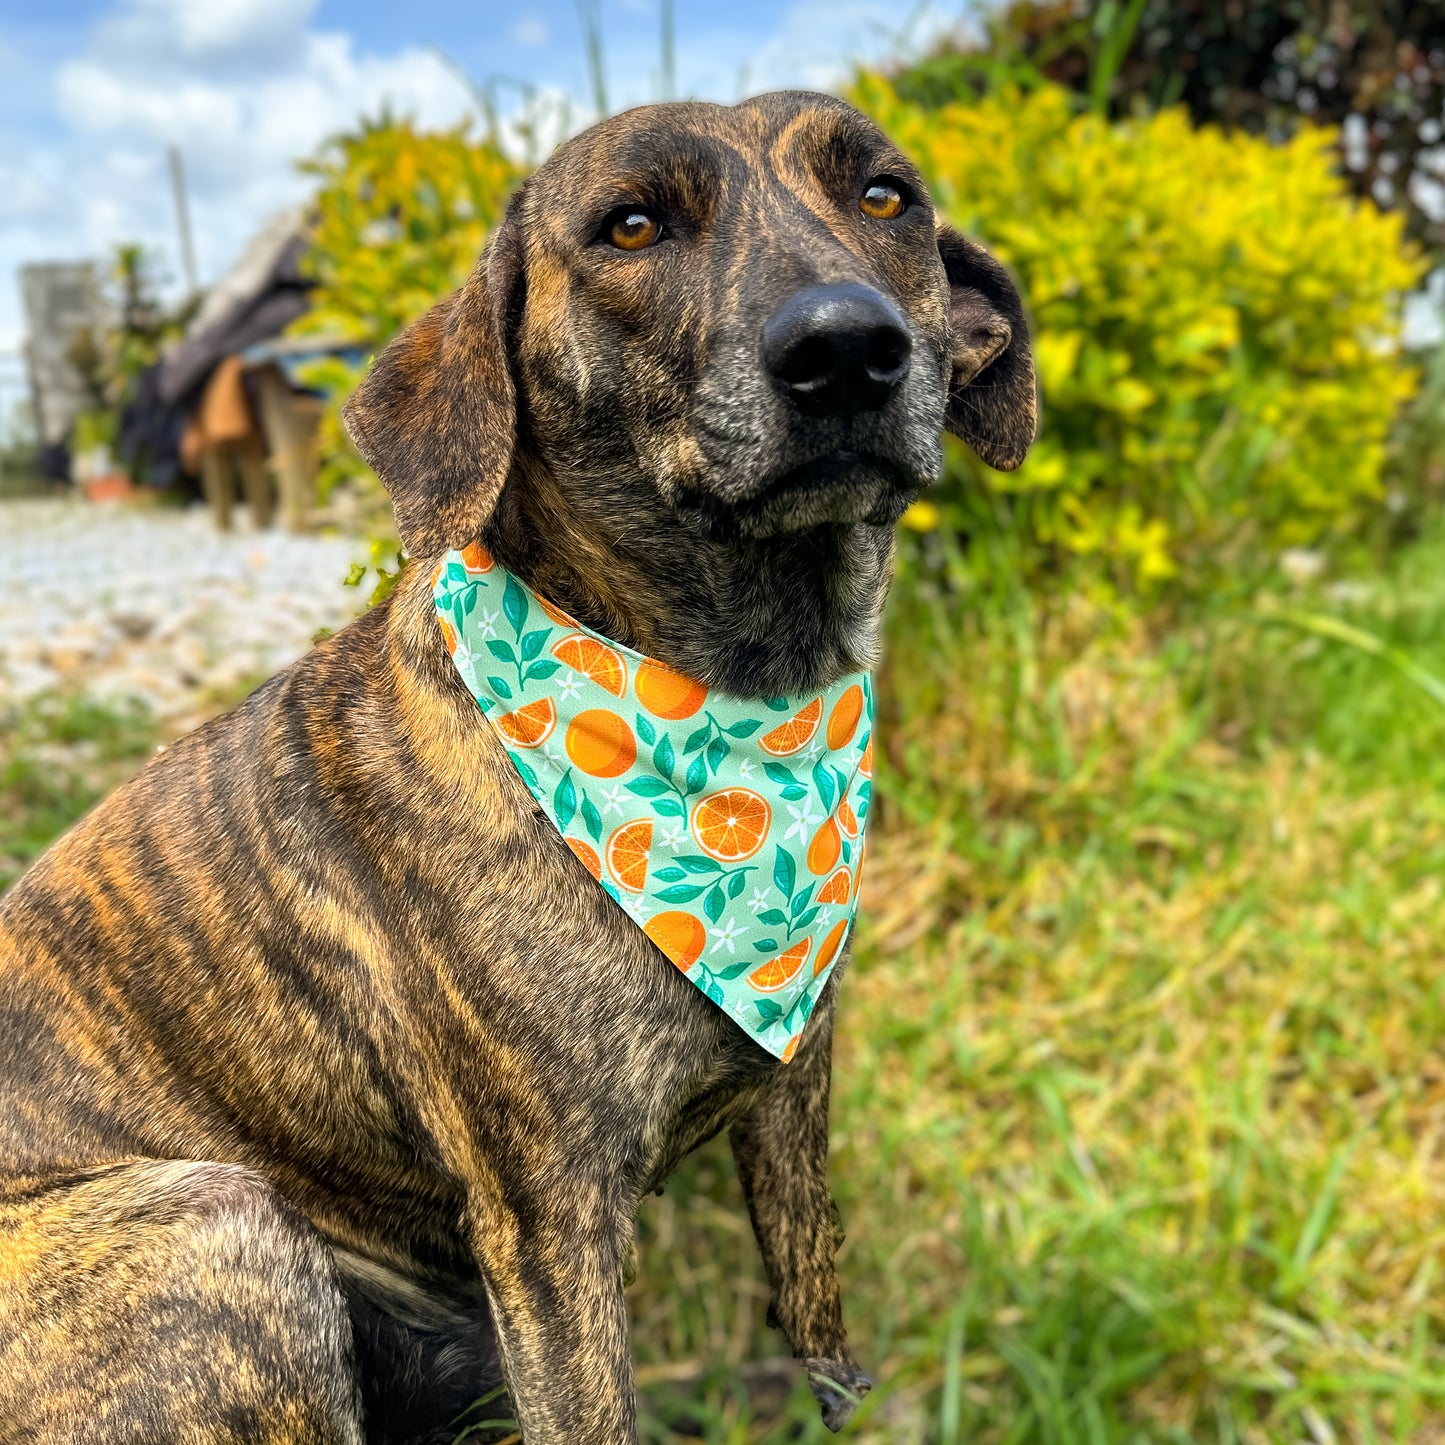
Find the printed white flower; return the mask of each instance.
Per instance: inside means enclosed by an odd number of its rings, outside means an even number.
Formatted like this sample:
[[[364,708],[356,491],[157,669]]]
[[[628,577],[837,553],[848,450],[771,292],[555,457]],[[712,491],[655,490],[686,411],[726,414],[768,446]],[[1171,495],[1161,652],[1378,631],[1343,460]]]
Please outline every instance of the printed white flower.
[[[621,904],[624,910],[635,923],[644,924],[652,914],[644,896],[621,893]]]
[[[737,939],[744,936],[746,932],[746,928],[740,921],[733,918],[728,918],[722,927],[714,931],[712,949],[709,951],[715,953],[725,946],[731,956],[735,951],[734,944]]]
[[[824,750],[824,742],[820,729],[799,756],[799,761],[803,763],[810,763],[816,760]]]
[[[489,611],[479,605],[474,615],[474,621],[484,637],[494,637],[496,633],[496,624],[500,615],[498,611]]]
[[[542,753],[552,764],[560,769],[565,769],[567,765],[557,743],[549,741],[541,749]]]
[[[785,842],[795,837],[807,838],[819,823],[823,822],[823,815],[812,813],[813,800],[810,794],[800,805],[787,804],[787,810],[793,821],[788,828],[785,835]]]
[[[474,660],[473,655],[465,640],[459,639],[452,654],[454,663],[459,669],[471,666]]]
[[[675,855],[680,852],[681,846],[685,840],[684,825],[680,822],[663,825],[667,830],[659,840],[657,846],[666,848]]]
[[[750,911],[756,916],[769,905],[769,893],[767,889],[754,887],[749,904]]]
[[[577,673],[564,669],[563,677],[556,683],[556,690],[559,696],[569,700],[579,695],[583,687],[583,680]]]
[[[625,789],[624,785],[619,783],[609,790],[603,789],[604,804],[603,811],[604,816],[610,813],[614,813],[620,817],[624,814]]]
[[[740,778],[746,781],[753,779],[755,768],[755,763],[750,759],[744,758],[738,761],[737,767]]]

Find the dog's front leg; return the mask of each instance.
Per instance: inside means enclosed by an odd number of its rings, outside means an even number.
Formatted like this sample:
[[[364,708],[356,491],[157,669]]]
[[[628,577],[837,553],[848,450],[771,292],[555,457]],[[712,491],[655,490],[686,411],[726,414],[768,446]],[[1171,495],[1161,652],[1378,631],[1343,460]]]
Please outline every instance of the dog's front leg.
[[[529,1189],[524,1203],[473,1205],[473,1242],[488,1293],[510,1395],[526,1445],[637,1445],[636,1412],[627,1312],[621,1279],[630,1218],[588,1180],[575,1177],[567,1188]]]
[[[778,1067],[766,1089],[730,1130],[730,1140],[772,1291],[772,1316],[809,1372],[809,1381],[829,1430],[839,1431],[872,1385],[848,1352],[835,1259],[842,1238],[837,1212],[827,1189],[828,1122],[834,989],[829,987],[810,1022],[797,1055],[790,1065]]]

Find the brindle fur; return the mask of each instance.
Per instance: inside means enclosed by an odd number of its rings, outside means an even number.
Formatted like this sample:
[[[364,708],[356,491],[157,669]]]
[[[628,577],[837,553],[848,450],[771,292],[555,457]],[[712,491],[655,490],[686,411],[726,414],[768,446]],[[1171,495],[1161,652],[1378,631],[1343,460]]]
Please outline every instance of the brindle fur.
[[[391,598],[159,758],[49,850],[0,905],[0,1442],[385,1442],[449,1440],[458,1411],[504,1376],[529,1445],[624,1445],[637,1439],[623,1276],[637,1204],[699,1143],[728,1128],[782,1328],[800,1359],[855,1392],[867,1387],[847,1348],[833,1258],[838,1239],[825,1177],[835,970],[793,1064],[781,1067],[672,967],[596,886],[537,808],[446,657],[429,596],[430,558],[482,536],[502,562],[592,626],[723,689],[753,696],[818,688],[874,661],[896,517],[938,470],[945,422],[995,465],[1017,465],[1033,434],[1033,382],[1023,318],[1008,278],[981,250],[938,226],[916,171],[865,118],[835,99],[789,92],[735,106],[661,105],[610,119],[565,146],[520,190],[470,282],[387,349],[348,410],[353,434],[390,488],[413,565]],[[782,300],[804,286],[835,280],[875,286],[907,315],[914,347],[908,381],[882,411],[804,423],[765,379],[757,333]],[[660,211],[670,235],[654,249],[625,254],[597,241],[606,213],[634,201]],[[916,200],[895,222],[863,217],[856,196],[880,172],[903,179]],[[837,1429],[852,1406],[818,1382],[825,1419]]]

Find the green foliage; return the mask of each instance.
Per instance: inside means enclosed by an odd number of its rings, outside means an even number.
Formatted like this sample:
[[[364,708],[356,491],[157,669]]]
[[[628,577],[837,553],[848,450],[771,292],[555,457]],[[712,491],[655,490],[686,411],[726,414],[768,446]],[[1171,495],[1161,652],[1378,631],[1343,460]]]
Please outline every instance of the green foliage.
[[[372,355],[408,324],[463,284],[523,173],[492,138],[473,138],[466,126],[440,132],[421,132],[411,120],[383,117],[333,141],[322,155],[303,164],[302,170],[318,179],[307,264],[316,282],[311,309],[292,326],[293,334],[350,340],[367,354],[357,365],[333,358],[313,364],[306,379],[328,398],[319,438],[322,491],[344,482],[354,484],[368,505],[364,523],[375,536],[391,535],[391,518],[380,486],[350,444],[340,423],[340,407],[363,375]]]
[[[58,835],[137,767],[156,743],[157,733],[147,714],[136,708],[109,706],[84,697],[64,695],[0,707],[0,891],[15,879]]]
[[[987,244],[1015,271],[1033,315],[1044,430],[1029,460],[1014,475],[995,474],[955,449],[941,503],[945,522],[1035,578],[1069,558],[1098,557],[1112,580],[1149,586],[1177,576],[1199,589],[1280,545],[1312,543],[1360,524],[1379,504],[1387,429],[1415,382],[1397,347],[1400,299],[1422,273],[1418,254],[1402,242],[1400,219],[1350,201],[1328,162],[1329,133],[1309,131],[1282,145],[1193,126],[1180,110],[1114,124],[1077,112],[1067,93],[1052,86],[928,110],[902,101],[887,80],[864,75],[853,96],[921,166],[945,215]]]

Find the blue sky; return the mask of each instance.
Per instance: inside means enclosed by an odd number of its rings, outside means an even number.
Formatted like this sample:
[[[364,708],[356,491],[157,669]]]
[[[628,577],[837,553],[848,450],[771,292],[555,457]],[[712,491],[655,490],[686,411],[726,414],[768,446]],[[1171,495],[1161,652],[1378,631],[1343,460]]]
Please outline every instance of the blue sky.
[[[0,354],[17,346],[23,329],[14,272],[24,261],[105,256],[117,242],[135,240],[151,246],[174,278],[181,274],[165,159],[167,145],[180,146],[188,172],[201,280],[212,280],[232,262],[245,238],[272,212],[305,196],[293,162],[362,113],[390,105],[437,126],[462,118],[473,103],[459,70],[477,81],[496,75],[527,81],[584,122],[591,96],[575,0],[472,0],[62,0],[0,0]],[[732,0],[724,5],[675,0],[679,92],[722,100],[783,86],[827,87],[846,75],[849,63],[927,44],[971,8],[964,0]],[[659,77],[659,0],[600,0],[611,108],[656,98]]]

